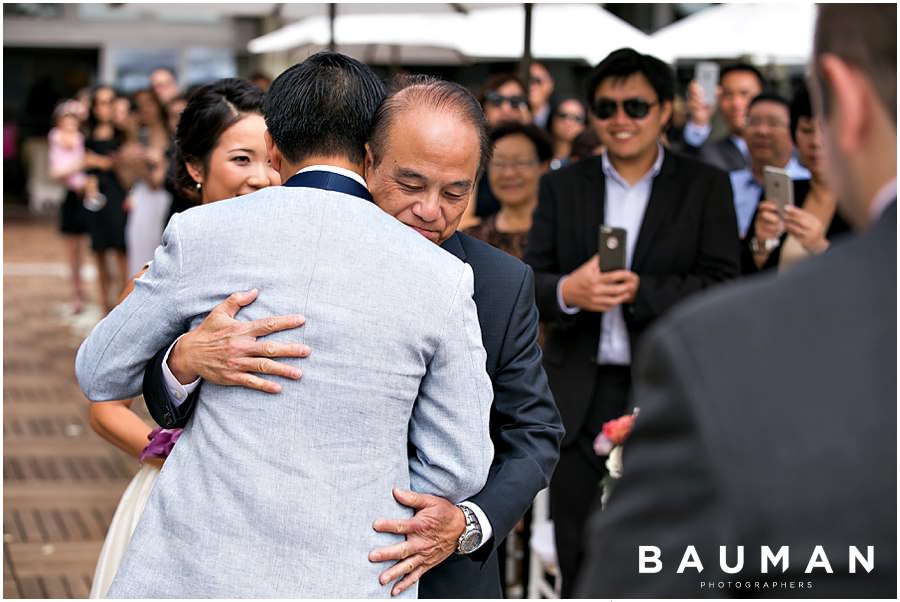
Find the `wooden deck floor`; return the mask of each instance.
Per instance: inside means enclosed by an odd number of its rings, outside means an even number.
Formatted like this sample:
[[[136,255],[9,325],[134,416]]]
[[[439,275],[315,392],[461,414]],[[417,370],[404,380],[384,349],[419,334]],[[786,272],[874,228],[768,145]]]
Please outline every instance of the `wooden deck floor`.
[[[120,495],[138,467],[137,462],[96,436],[88,424],[88,403],[77,386],[74,375],[74,357],[79,343],[99,316],[97,307],[90,307],[79,317],[72,316],[67,308],[68,292],[64,251],[54,220],[8,216],[4,217],[3,412],[3,593],[5,598],[85,598],[88,594],[97,556]]]

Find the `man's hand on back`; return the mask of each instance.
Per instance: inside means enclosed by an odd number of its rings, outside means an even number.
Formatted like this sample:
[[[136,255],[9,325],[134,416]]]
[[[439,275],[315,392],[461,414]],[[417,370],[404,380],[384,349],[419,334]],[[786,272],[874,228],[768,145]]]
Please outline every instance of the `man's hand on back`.
[[[439,564],[455,552],[459,538],[465,529],[466,521],[463,512],[447,499],[395,488],[392,493],[398,502],[415,510],[415,515],[408,519],[377,519],[373,525],[374,531],[407,535],[405,541],[391,546],[374,550],[369,555],[369,561],[374,562],[398,560],[393,566],[381,573],[379,582],[386,584],[398,578],[403,577],[392,589],[391,595],[396,596],[418,581],[424,573]]]
[[[234,293],[214,308],[198,327],[180,338],[169,355],[168,366],[174,376],[184,385],[200,377],[207,381],[222,385],[239,385],[269,393],[281,392],[281,385],[276,382],[263,379],[256,374],[274,375],[297,380],[302,376],[301,369],[270,359],[280,357],[307,357],[311,351],[306,345],[256,340],[266,335],[303,326],[305,317],[297,315],[275,316],[247,322],[235,320],[235,316],[241,308],[250,304],[257,298],[258,291],[254,289],[247,292]]]

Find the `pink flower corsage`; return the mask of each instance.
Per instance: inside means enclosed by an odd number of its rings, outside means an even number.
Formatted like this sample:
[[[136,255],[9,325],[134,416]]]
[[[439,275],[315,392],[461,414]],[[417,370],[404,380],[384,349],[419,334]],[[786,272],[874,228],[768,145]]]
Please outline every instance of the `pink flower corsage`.
[[[606,422],[603,424],[601,433],[596,437],[593,445],[596,455],[608,455],[615,446],[619,446],[623,444],[629,436],[638,412],[635,410],[634,414],[629,414]]]

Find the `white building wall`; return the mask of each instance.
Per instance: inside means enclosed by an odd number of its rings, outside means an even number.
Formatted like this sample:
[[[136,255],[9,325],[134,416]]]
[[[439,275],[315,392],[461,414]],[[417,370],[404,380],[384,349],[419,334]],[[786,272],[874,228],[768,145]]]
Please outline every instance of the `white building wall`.
[[[138,51],[170,50],[176,54],[180,83],[184,83],[188,55],[211,51],[226,52],[236,66],[236,57],[246,52],[246,46],[254,32],[233,18],[223,17],[205,22],[180,22],[162,21],[151,15],[135,20],[93,20],[80,17],[78,4],[64,4],[64,18],[48,19],[12,16],[3,18],[3,47],[99,48],[98,82],[115,83],[117,63],[126,55]]]

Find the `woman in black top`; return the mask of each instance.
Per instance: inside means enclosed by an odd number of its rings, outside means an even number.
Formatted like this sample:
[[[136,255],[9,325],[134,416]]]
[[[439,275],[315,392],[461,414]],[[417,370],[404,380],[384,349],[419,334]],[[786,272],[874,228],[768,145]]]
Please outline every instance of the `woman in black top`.
[[[88,222],[92,249],[96,255],[102,305],[108,312],[114,305],[113,301],[123,289],[127,276],[127,262],[125,236],[126,214],[123,206],[127,192],[116,172],[116,153],[124,141],[122,133],[113,125],[113,105],[116,95],[112,87],[102,86],[94,91],[88,125],[88,134],[85,143],[87,153],[86,164],[90,168],[88,173],[92,178],[85,190],[85,207],[89,209]],[[115,272],[111,271],[108,261],[110,256],[115,260]]]

